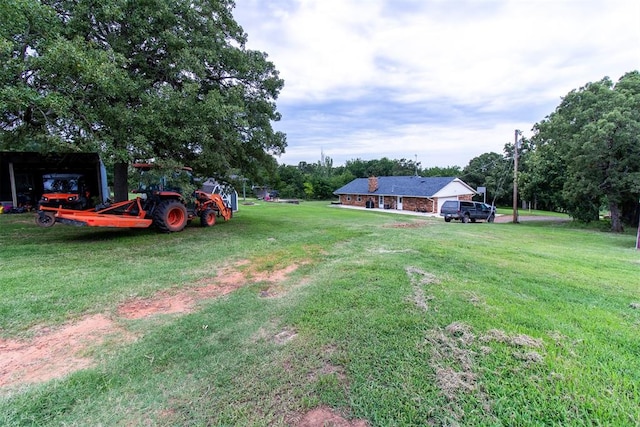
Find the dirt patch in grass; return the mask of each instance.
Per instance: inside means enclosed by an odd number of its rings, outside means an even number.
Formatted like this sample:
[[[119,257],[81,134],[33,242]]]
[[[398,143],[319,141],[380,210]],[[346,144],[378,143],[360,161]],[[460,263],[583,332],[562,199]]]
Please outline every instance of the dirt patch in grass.
[[[32,383],[42,382],[61,377],[78,370],[94,365],[94,359],[88,354],[87,349],[103,344],[106,340],[112,337],[122,342],[130,342],[135,340],[135,336],[129,333],[106,316],[99,314],[86,317],[74,323],[55,330],[45,329],[39,331],[33,339],[28,341],[8,340],[0,340],[0,387],[4,387]]]
[[[197,302],[204,300],[216,298],[230,293],[248,283],[266,282],[272,284],[276,284],[282,281],[300,266],[300,264],[293,264],[280,270],[260,272],[238,271],[238,267],[246,265],[247,261],[242,261],[232,266],[224,268],[213,278],[200,279],[196,287],[171,291],[162,291],[149,299],[140,299],[129,301],[120,306],[118,310],[119,316],[129,319],[137,319],[146,317],[156,314],[186,313],[192,311]]]
[[[288,424],[298,427],[366,427],[370,425],[364,420],[355,420],[349,421],[331,409],[323,406],[314,409],[308,412],[298,419],[297,417],[290,419]]]
[[[396,223],[384,225],[383,228],[419,228],[424,227],[430,225],[430,223],[426,221],[414,221],[416,222],[404,223]]]
[[[134,341],[136,337],[117,323],[121,319],[140,319],[156,315],[175,314],[185,314],[195,310],[197,303],[209,299],[213,299],[230,293],[237,289],[250,283],[264,282],[275,284],[285,280],[287,276],[297,269],[301,264],[293,264],[279,270],[258,272],[240,268],[247,265],[250,261],[242,261],[223,269],[213,278],[202,279],[193,287],[162,291],[149,298],[137,298],[126,302],[119,306],[115,315],[111,316],[100,314],[89,316],[57,328],[42,328],[35,332],[33,340],[0,340],[0,388],[18,387],[25,384],[44,382],[52,379],[61,378],[73,372],[93,366],[96,360],[91,356],[91,349],[103,344],[109,339],[115,339],[123,343]],[[286,342],[295,336],[295,332],[286,330],[273,339]]]

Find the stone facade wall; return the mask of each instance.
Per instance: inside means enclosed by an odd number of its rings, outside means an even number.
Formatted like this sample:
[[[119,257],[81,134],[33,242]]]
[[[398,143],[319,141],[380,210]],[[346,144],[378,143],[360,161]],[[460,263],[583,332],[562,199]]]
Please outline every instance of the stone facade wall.
[[[377,208],[377,204],[378,196],[363,195],[357,196],[359,195],[340,195],[340,204],[351,206],[366,207],[366,202],[371,199],[374,203]],[[359,196],[360,200],[357,200]]]
[[[403,197],[403,210],[429,213],[434,212],[434,203],[431,199],[411,197]],[[374,208],[379,208],[379,195],[340,195],[339,198],[341,204],[351,206],[366,207],[366,202],[370,200],[374,203]],[[384,201],[383,205],[389,209],[397,209],[397,196],[383,196]]]
[[[439,209],[440,205],[439,201],[425,198],[413,197],[403,197],[403,210],[410,211],[432,213],[437,213]],[[368,200],[372,200],[374,208],[379,208],[379,195],[343,195],[339,196],[340,203],[344,205],[361,207],[365,208]],[[384,206],[388,209],[397,209],[397,196],[384,196]],[[462,201],[471,201],[474,195],[468,194],[459,196],[458,199]]]
[[[434,213],[434,202],[432,199],[409,197],[403,197],[403,210],[430,213]]]

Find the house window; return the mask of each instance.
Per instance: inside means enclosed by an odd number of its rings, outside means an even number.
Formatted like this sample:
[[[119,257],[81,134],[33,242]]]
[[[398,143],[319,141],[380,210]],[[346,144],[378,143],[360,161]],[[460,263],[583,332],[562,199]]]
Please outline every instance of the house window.
[[[356,200],[358,201],[356,202],[361,202],[362,200],[361,196],[359,195],[358,195]]]

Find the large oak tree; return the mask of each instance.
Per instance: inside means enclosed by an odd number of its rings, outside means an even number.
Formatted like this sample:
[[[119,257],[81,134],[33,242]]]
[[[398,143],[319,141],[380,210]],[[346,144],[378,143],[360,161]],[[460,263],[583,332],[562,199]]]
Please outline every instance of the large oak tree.
[[[3,64],[0,73],[0,147],[12,149],[67,150],[99,150],[115,167],[114,179],[116,199],[127,198],[127,163],[142,159],[166,160],[189,165],[203,174],[223,176],[234,167],[250,177],[266,167],[275,167],[273,156],[282,153],[287,145],[285,135],[272,129],[272,122],[280,119],[275,102],[284,83],[265,53],[245,49],[247,36],[232,16],[233,0],[6,0],[0,7],[0,58]]]
[[[635,208],[640,192],[640,73],[636,71],[625,74],[615,85],[608,77],[567,94],[553,113],[534,127],[536,134],[533,139],[536,151],[529,178],[530,183],[538,183],[542,192],[560,204],[575,218],[586,221],[597,220],[600,207],[605,203],[610,211],[613,231],[622,231],[622,218],[632,219],[624,210]]]

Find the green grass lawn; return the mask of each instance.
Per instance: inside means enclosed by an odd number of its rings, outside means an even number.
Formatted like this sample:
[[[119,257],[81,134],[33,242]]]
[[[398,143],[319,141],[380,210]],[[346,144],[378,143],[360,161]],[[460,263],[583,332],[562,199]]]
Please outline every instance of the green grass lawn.
[[[232,220],[204,229],[195,224],[176,234],[161,234],[151,230],[80,228],[57,224],[48,230],[35,226],[32,214],[0,215],[0,352],[4,340],[26,343],[92,315],[105,315],[127,339],[113,337],[82,350],[95,364],[53,381],[0,387],[0,425],[66,426],[287,425],[317,406],[328,406],[346,418],[366,420],[371,426],[478,425],[638,425],[640,418],[640,254],[635,248],[635,233],[614,234],[576,227],[570,222],[446,224],[442,219],[343,209],[315,202],[297,205],[265,203],[242,207]],[[126,302],[215,284],[220,271],[245,273],[247,283],[222,297],[200,299],[192,312],[125,319],[117,309]]]

